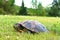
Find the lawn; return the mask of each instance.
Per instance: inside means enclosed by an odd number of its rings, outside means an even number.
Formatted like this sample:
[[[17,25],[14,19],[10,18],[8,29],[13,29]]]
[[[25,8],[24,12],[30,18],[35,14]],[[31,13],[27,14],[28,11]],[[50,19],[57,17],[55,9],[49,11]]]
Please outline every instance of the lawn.
[[[34,16],[19,16],[5,15],[0,15],[0,40],[60,40],[60,18],[58,17],[48,17]],[[24,21],[25,20],[35,20],[39,22],[40,22],[45,25],[45,26],[49,31],[49,33],[42,33],[36,34],[32,35],[34,34],[24,33],[26,32],[20,33],[15,31],[13,27],[14,24],[18,22]]]

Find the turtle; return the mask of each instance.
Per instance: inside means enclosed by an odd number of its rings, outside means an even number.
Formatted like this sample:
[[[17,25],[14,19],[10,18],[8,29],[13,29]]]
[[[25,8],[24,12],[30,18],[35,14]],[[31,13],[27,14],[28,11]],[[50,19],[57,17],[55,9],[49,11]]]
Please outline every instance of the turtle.
[[[13,26],[16,31],[20,32],[24,32],[37,33],[44,32],[48,32],[48,31],[45,26],[41,23],[33,20],[24,20],[26,21],[19,22],[17,23]]]

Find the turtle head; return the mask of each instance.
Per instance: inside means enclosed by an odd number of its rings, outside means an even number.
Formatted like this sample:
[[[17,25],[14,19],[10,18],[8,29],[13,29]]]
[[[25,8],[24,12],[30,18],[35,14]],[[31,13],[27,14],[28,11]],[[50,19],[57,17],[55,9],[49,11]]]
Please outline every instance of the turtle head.
[[[23,32],[24,27],[20,24],[18,23],[17,23],[13,26],[15,30],[19,32]]]

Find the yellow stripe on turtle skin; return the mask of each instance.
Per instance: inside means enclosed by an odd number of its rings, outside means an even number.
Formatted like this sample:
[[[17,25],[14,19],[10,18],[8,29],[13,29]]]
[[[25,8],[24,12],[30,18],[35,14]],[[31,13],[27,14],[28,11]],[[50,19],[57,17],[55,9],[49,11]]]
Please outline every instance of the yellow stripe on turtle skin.
[[[19,32],[23,32],[23,30],[18,30]]]

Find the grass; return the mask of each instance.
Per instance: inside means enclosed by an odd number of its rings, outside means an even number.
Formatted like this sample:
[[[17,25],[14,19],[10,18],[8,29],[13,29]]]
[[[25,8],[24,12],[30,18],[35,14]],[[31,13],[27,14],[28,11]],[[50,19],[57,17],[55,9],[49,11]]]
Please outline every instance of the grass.
[[[30,16],[19,16],[5,15],[0,15],[0,40],[60,40],[60,18],[58,17],[44,17]],[[13,26],[15,23],[23,21],[24,20],[35,20],[42,23],[43,24],[44,24],[49,31],[49,33],[45,33],[33,34],[35,35],[27,33],[23,33],[15,32],[14,28],[13,27]]]

